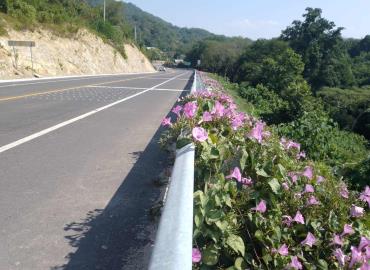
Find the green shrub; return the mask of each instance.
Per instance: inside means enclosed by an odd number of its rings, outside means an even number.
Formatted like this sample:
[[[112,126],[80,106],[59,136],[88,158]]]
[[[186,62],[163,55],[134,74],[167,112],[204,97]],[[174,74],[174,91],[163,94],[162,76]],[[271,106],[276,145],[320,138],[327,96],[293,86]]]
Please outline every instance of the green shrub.
[[[279,125],[277,129],[279,134],[282,136],[293,139],[301,143],[302,147],[312,159],[319,161],[323,161],[330,165],[336,165],[345,166],[349,164],[355,163],[363,159],[367,156],[366,141],[363,137],[353,133],[345,131],[339,129],[335,122],[324,112],[319,110],[315,110],[317,111],[305,112],[303,116],[291,123]]]
[[[35,7],[21,0],[9,0],[8,5],[8,13],[19,20],[24,23],[31,24],[35,23],[36,21],[36,11]]]

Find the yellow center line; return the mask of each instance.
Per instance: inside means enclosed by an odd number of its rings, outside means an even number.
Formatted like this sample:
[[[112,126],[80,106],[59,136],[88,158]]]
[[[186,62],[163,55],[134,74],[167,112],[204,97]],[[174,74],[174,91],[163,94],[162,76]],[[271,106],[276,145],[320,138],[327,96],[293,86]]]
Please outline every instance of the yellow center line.
[[[64,88],[62,89],[52,90],[44,92],[36,92],[28,94],[23,95],[6,97],[2,98],[0,96],[0,102],[2,101],[6,101],[19,99],[29,97],[42,95],[61,92],[72,90],[77,90],[83,88],[91,87],[106,84],[118,82],[122,82],[136,79],[145,78],[152,76],[157,76],[157,74],[154,75],[137,77],[120,80],[111,81],[95,84],[85,85],[76,87]]]

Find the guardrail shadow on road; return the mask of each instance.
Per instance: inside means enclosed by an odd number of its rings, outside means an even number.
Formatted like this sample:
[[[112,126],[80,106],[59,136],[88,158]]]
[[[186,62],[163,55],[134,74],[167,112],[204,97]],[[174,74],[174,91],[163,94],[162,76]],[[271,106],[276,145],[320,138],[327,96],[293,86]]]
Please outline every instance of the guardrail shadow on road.
[[[154,184],[153,178],[159,175],[169,164],[168,153],[160,149],[158,141],[163,131],[161,126],[156,132],[143,152],[130,153],[138,159],[133,167],[118,189],[105,209],[96,209],[87,213],[86,218],[80,222],[75,222],[65,225],[66,236],[65,237],[76,251],[65,256],[69,262],[64,265],[52,267],[51,270],[116,270],[147,269],[155,236],[155,232],[158,224],[151,219],[150,210],[159,200],[163,190]],[[189,82],[185,89],[190,89],[191,81]],[[174,116],[170,112],[167,117]],[[185,91],[180,96],[187,95]]]

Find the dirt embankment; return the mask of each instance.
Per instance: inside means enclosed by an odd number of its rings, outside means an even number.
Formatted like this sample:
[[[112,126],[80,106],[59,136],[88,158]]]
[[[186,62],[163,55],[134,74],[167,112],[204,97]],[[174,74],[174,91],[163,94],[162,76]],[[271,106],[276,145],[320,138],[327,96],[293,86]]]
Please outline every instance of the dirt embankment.
[[[47,76],[75,75],[90,74],[122,73],[137,72],[152,72],[154,69],[150,62],[135,46],[128,44],[124,45],[127,57],[126,59],[116,50],[97,36],[86,30],[81,30],[71,38],[61,37],[54,34],[50,31],[42,29],[33,32],[29,31],[16,31],[7,29],[8,36],[0,36],[0,79],[24,78],[32,76],[32,68],[30,52],[30,48],[26,47],[16,47],[15,54],[13,48],[8,46],[8,40],[20,40],[35,41],[37,46],[32,49],[33,55],[33,65],[34,73],[42,77]]]

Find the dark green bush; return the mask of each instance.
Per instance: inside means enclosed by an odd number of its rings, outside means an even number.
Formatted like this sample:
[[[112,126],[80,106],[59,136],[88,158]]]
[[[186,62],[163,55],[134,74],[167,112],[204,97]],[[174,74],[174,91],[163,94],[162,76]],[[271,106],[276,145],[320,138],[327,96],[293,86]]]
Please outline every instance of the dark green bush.
[[[303,116],[293,122],[286,124],[282,124],[278,126],[278,133],[282,136],[293,139],[301,143],[302,147],[313,160],[322,161],[330,165],[345,167],[363,160],[367,156],[366,141],[362,136],[346,131],[340,130],[337,125],[325,112],[318,110],[315,111],[305,112]]]

